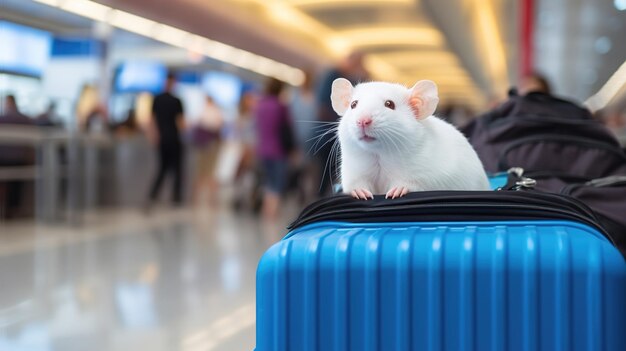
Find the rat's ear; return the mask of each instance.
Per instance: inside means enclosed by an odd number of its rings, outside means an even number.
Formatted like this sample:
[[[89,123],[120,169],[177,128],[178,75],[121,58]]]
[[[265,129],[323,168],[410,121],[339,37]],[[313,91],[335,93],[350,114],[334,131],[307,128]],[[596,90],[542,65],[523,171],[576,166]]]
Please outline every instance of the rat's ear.
[[[423,119],[433,114],[439,101],[436,83],[429,80],[421,80],[412,87],[410,91],[409,104],[413,111],[416,118],[419,119]]]
[[[353,88],[352,84],[347,79],[343,78],[339,78],[334,80],[332,84],[331,98],[332,106],[334,110],[339,116],[343,116],[349,107],[351,100],[352,96]]]

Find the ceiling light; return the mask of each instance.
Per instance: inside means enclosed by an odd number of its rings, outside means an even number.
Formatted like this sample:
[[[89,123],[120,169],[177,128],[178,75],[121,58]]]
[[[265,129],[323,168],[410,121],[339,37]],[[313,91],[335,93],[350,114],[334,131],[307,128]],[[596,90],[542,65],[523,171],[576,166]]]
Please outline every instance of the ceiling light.
[[[271,76],[274,74],[273,69],[274,61],[263,57],[259,57],[256,62],[255,65],[254,70],[262,74],[267,76]]]
[[[342,57],[348,54],[352,49],[350,45],[346,39],[342,37],[336,35],[332,35],[326,38],[325,44],[333,54],[338,57]]]
[[[499,35],[500,31],[490,2],[486,1],[475,1],[476,17],[474,23],[478,23],[479,38],[481,38],[482,50],[489,54],[484,55],[490,73],[494,91],[505,91],[508,86],[507,66],[503,44]]]
[[[431,28],[408,27],[404,28],[384,27],[365,27],[347,30],[338,31],[337,35],[353,46],[356,47],[381,46],[409,45],[430,46],[442,46],[444,41],[439,31],[435,29]]]
[[[237,54],[237,49],[229,45],[213,41],[207,49],[206,54],[217,59],[222,61],[227,62],[233,58]]]
[[[262,2],[262,4],[266,9],[267,15],[269,19],[279,26],[303,33],[310,37],[322,37],[327,38],[332,36],[332,31],[327,27],[310,16],[297,9],[282,2],[277,2]]]
[[[316,7],[353,7],[357,6],[378,5],[390,6],[397,5],[416,5],[416,0],[344,0],[340,1],[334,0],[288,0],[289,4],[295,6],[311,8]]]
[[[438,50],[432,51],[413,50],[411,51],[398,51],[382,53],[376,55],[389,62],[397,66],[406,66],[410,67],[415,66],[444,66],[449,67],[458,65],[458,60],[456,56],[447,51]]]
[[[152,37],[155,29],[157,25],[157,22],[119,10],[113,10],[109,22],[112,25],[119,28],[138,34],[148,37]]]
[[[35,0],[33,1],[38,2],[49,6],[58,7],[61,0]]]
[[[252,70],[252,69],[255,65],[256,61],[256,56],[249,52],[241,50],[237,54],[232,62],[234,64],[240,67],[241,67]]]
[[[614,5],[617,10],[624,11],[626,10],[626,0],[614,0]]]
[[[376,46],[401,45],[443,47],[444,40],[439,31],[433,28],[427,27],[373,27],[353,28],[341,31],[335,31],[303,11],[296,6],[353,6],[373,4],[383,4],[387,5],[400,4],[415,4],[415,0],[350,0],[339,3],[335,1],[325,0],[239,0],[239,2],[251,2],[265,8],[268,16],[277,26],[301,33],[320,42],[335,59],[343,57],[356,48],[364,48]],[[381,58],[373,58],[371,54],[366,56],[366,67],[375,79],[398,81],[402,78],[398,73],[398,68]],[[305,77],[301,71],[293,75]],[[323,42],[320,38],[324,38]]]
[[[154,29],[154,38],[158,40],[169,44],[175,46],[186,46],[186,44],[190,42],[192,38],[192,34],[188,32],[166,25],[162,24],[158,24]]]
[[[400,79],[400,75],[394,66],[374,55],[366,56],[364,64],[366,68],[369,72],[373,72],[375,79],[385,81],[397,81]]]
[[[304,80],[304,72],[299,69],[231,46],[226,44],[205,38],[171,26],[156,22],[140,16],[106,6],[90,0],[34,0],[34,1],[51,6],[85,17],[102,22],[106,22],[115,27],[150,38],[194,52],[201,53],[209,57],[267,76],[271,76],[294,85],[300,85]]]
[[[188,40],[189,45],[188,43],[189,50],[193,52],[203,54],[204,56],[204,49],[210,45],[211,45],[211,41],[209,39],[201,37],[201,36],[191,34]]]
[[[408,69],[402,71],[408,74],[422,75],[433,76],[444,76],[452,79],[461,80],[465,80],[468,76],[465,70],[461,68],[457,67],[435,67],[437,68],[429,67],[431,68]]]
[[[305,74],[302,70],[298,69],[290,68],[286,75],[288,81],[299,82],[298,86],[304,82],[306,78]]]
[[[75,14],[92,19],[98,21],[106,21],[111,9],[110,7],[91,1],[85,0],[73,0],[69,1],[63,1],[59,2],[62,9]]]
[[[597,93],[588,99],[585,103],[590,110],[594,112],[603,108],[610,104],[613,99],[626,87],[626,62],[625,60],[618,69],[607,81]]]

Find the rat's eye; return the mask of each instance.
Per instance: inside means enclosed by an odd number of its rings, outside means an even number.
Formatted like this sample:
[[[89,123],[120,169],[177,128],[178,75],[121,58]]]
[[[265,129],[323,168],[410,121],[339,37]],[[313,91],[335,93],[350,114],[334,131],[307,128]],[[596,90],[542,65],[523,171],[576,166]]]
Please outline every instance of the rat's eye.
[[[350,106],[352,110],[353,109],[356,108],[357,104],[358,104],[358,100],[356,100],[352,102]]]
[[[390,109],[395,110],[395,104],[394,102],[390,100],[386,100],[384,105],[386,105],[384,106]]]

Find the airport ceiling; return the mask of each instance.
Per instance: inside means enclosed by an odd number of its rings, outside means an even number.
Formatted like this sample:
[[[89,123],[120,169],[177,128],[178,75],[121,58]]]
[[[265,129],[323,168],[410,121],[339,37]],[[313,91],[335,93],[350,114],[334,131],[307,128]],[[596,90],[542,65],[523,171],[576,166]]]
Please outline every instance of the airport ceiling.
[[[215,3],[199,0],[182,0],[186,5],[216,13],[223,17],[231,15],[233,20],[254,27],[256,32],[262,30],[275,40],[298,52],[316,58],[316,63],[322,62],[326,63],[339,59],[355,48],[367,53],[367,65],[375,78],[411,85],[421,79],[430,79],[437,82],[443,103],[460,102],[467,105],[480,106],[497,90],[504,92],[508,84],[507,67],[501,66],[500,77],[493,76],[488,61],[468,68],[464,52],[450,49],[446,34],[430,20],[435,0],[349,0],[339,1],[317,0],[229,0],[220,2],[218,7]],[[447,3],[455,5],[448,11],[457,12],[459,16],[476,17],[478,7],[489,12],[491,27],[478,28],[474,23],[462,33],[468,46],[474,46],[471,42],[493,46],[493,52],[499,51],[500,58],[504,55],[503,43],[487,43],[494,37],[487,37],[480,31],[491,30],[501,31],[496,22],[497,10],[490,0],[480,1],[454,0]]]
[[[301,69],[317,69],[330,64],[352,50],[359,49],[367,54],[367,65],[375,78],[399,82],[409,85],[420,79],[431,79],[438,83],[443,103],[459,103],[479,107],[495,96],[501,97],[518,74],[518,0],[342,0],[224,0],[218,1],[196,0],[96,0],[101,4],[149,19]],[[571,92],[582,99],[600,86],[615,70],[615,62],[624,60],[625,46],[613,41],[614,57],[607,68],[602,65],[609,57],[599,58],[593,55],[565,56],[575,47],[583,44],[568,41],[570,34],[552,30],[556,23],[577,23],[576,10],[585,10],[584,4],[593,0],[541,0],[536,27],[543,34],[535,35],[542,50],[540,68],[558,65],[553,57],[563,57],[572,69],[585,65],[595,68],[586,89]],[[92,21],[32,1],[18,0],[1,0],[10,19],[64,33],[90,31]],[[609,16],[610,6],[595,6],[595,22]],[[543,12],[566,7],[564,15],[554,15],[555,21]],[[624,10],[621,18],[612,20],[612,28],[623,28]],[[568,87],[572,83],[562,84],[566,79],[552,76],[557,86]],[[36,0],[58,5],[73,0]],[[565,45],[549,47],[559,36]],[[572,80],[572,74],[564,74]]]

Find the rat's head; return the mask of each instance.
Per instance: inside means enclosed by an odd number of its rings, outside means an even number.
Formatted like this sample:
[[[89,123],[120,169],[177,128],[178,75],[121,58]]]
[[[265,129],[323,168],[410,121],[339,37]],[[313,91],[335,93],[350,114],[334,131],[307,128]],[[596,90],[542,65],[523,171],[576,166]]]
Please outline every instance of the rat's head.
[[[422,120],[433,114],[438,103],[437,88],[433,81],[423,80],[418,82],[410,89],[398,84],[379,82],[362,83],[354,87],[347,79],[339,78],[333,82],[331,95],[332,107],[342,117],[339,127],[339,137],[346,142],[350,142],[372,151],[392,151],[402,144],[412,141],[419,141],[423,136]]]

